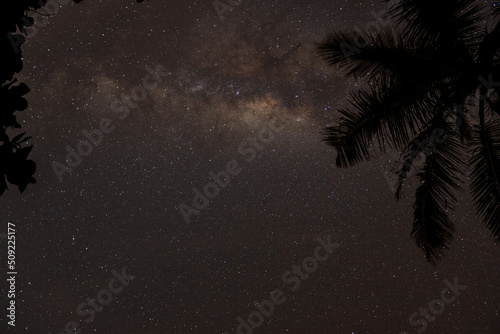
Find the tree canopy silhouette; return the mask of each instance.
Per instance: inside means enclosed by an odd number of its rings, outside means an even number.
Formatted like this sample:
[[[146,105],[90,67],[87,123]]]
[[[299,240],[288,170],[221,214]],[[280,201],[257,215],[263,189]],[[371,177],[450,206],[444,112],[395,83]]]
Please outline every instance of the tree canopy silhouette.
[[[385,17],[393,22],[391,30],[383,29],[376,33],[362,33],[334,32],[317,45],[318,54],[330,64],[363,83],[362,88],[350,96],[350,108],[339,110],[341,118],[336,125],[324,129],[323,140],[337,150],[336,166],[344,168],[369,160],[373,156],[372,143],[376,144],[382,153],[395,148],[402,152],[394,168],[397,176],[396,199],[401,197],[403,183],[412,169],[416,168],[417,159],[424,158],[424,163],[416,175],[419,181],[415,196],[413,225],[411,236],[425,253],[426,258],[433,264],[443,256],[454,236],[455,228],[447,213],[455,208],[457,190],[462,190],[466,168],[470,167],[470,187],[475,207],[496,240],[500,239],[500,12],[500,6],[490,8],[473,0],[402,0],[389,9]],[[486,28],[484,22],[491,23],[491,29]]]
[[[33,176],[36,170],[35,162],[27,159],[33,146],[22,146],[22,144],[32,137],[24,137],[24,133],[15,135],[11,140],[6,129],[18,129],[22,127],[17,121],[15,112],[26,110],[28,105],[27,101],[24,97],[30,90],[26,84],[22,83],[14,85],[17,81],[14,75],[23,69],[21,46],[26,40],[27,32],[26,27],[34,26],[35,20],[28,15],[32,12],[40,14],[38,10],[47,4],[47,0],[8,0],[2,2],[0,16],[0,51],[3,56],[3,61],[0,65],[0,146],[0,197],[8,187],[7,182],[17,186],[20,192],[24,191],[28,184],[36,182]],[[77,4],[84,0],[72,0]],[[144,0],[135,0],[140,3]]]

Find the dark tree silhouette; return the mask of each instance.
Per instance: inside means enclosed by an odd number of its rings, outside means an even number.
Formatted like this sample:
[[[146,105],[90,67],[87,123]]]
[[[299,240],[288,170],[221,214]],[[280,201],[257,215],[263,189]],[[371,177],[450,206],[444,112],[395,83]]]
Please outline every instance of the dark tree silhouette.
[[[428,261],[434,264],[441,259],[454,236],[455,228],[447,213],[455,208],[457,190],[462,190],[466,167],[470,167],[471,191],[476,209],[496,240],[500,239],[500,7],[490,8],[473,0],[402,0],[388,11],[386,18],[394,21],[391,32],[382,28],[377,34],[336,32],[317,45],[318,54],[330,64],[344,71],[346,75],[362,81],[362,88],[351,96],[350,108],[339,111],[341,117],[337,125],[324,129],[323,140],[337,150],[336,166],[345,168],[370,159],[373,154],[372,143],[376,143],[382,153],[395,147],[402,152],[394,168],[397,176],[396,200],[401,197],[403,182],[420,157],[425,160],[416,176],[420,182],[415,195],[412,237],[423,250]],[[485,22],[492,24],[490,29],[485,28]]]
[[[22,83],[14,85],[18,80],[13,77],[23,69],[21,45],[25,42],[25,38],[28,34],[26,28],[34,25],[34,19],[29,16],[30,12],[41,14],[37,11],[47,4],[47,0],[7,0],[2,2],[0,14],[0,51],[3,56],[3,61],[0,65],[0,157],[0,197],[8,187],[7,182],[17,186],[20,192],[24,191],[28,184],[36,182],[33,176],[36,170],[35,162],[27,158],[33,146],[27,146],[23,147],[22,144],[32,137],[24,138],[24,134],[18,134],[11,140],[6,132],[8,128],[17,129],[22,127],[17,121],[15,113],[27,109],[27,101],[24,97],[30,90],[26,84]],[[77,4],[84,0],[72,0]],[[144,0],[137,0],[138,3]]]

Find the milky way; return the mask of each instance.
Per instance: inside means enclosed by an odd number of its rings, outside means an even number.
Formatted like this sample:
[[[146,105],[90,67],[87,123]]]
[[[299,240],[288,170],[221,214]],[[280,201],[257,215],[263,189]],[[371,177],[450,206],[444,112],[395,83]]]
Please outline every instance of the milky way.
[[[498,248],[474,213],[469,195],[459,195],[460,206],[450,217],[457,223],[457,235],[447,256],[436,268],[430,265],[411,239],[413,187],[400,202],[395,201],[386,177],[394,153],[347,170],[334,168],[336,152],[321,142],[321,130],[339,118],[335,110],[346,106],[348,94],[358,86],[316,56],[314,45],[336,29],[351,30],[374,20],[371,12],[385,9],[382,2],[326,1],[242,1],[220,19],[212,1],[118,1],[86,0],[78,4],[67,3],[23,46],[24,68],[18,77],[31,87],[28,110],[17,113],[34,146],[31,156],[37,163],[36,182],[21,195],[12,189],[2,196],[2,221],[17,221],[18,275],[18,321],[7,333],[60,333],[69,321],[77,323],[82,333],[119,334],[238,333],[238,317],[246,319],[256,308],[253,301],[271,300],[272,291],[281,290],[286,300],[276,304],[273,313],[252,330],[256,333],[416,333],[416,327],[409,324],[409,316],[440,296],[441,290],[456,278],[468,288],[433,321],[427,320],[427,333],[499,333]],[[237,160],[242,171],[187,225],[178,209],[180,203],[192,204],[193,190],[213,181],[208,173],[225,170],[229,161]],[[67,147],[75,148],[85,137],[83,131],[98,129],[103,118],[113,127],[81,162],[59,180],[52,163],[66,164]],[[241,143],[257,136],[273,119],[287,125],[248,162],[238,149]],[[81,303],[98,302],[99,294],[124,267],[134,278],[97,313],[89,306],[78,309]],[[144,99],[133,102],[125,118],[114,109],[128,105],[121,95],[129,96],[158,65],[164,74]],[[300,280],[297,290],[281,276],[313,258],[318,268]],[[324,261],[316,260],[315,249],[329,236],[337,246]],[[3,310],[0,327],[6,328]],[[319,259],[328,250],[317,250]],[[6,284],[1,284],[1,295],[5,295]],[[0,247],[7,245],[0,237]]]

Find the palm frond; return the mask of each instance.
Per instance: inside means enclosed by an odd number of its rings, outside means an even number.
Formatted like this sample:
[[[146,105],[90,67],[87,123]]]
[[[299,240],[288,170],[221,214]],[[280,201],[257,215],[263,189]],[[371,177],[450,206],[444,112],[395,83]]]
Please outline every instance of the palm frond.
[[[411,235],[419,247],[423,249],[429,262],[434,263],[441,258],[453,238],[455,230],[454,225],[448,216],[447,212],[454,209],[456,201],[453,190],[461,189],[459,176],[463,170],[463,159],[464,149],[457,137],[456,131],[449,127],[443,131],[447,137],[443,143],[435,142],[435,149],[432,154],[426,156],[424,167],[417,175],[421,183],[416,192],[414,206],[414,220]]]
[[[478,213],[484,217],[485,224],[490,230],[493,236],[498,240],[500,239],[500,118],[496,118],[485,124],[484,131],[479,126],[475,128],[474,133],[473,155],[470,161],[470,167],[472,168],[470,190],[473,196],[474,203]]]
[[[356,78],[362,77],[369,73],[375,72],[378,75],[385,76],[389,75],[391,70],[395,70],[395,64],[400,64],[409,68],[409,63],[403,64],[402,59],[405,59],[407,55],[404,50],[396,46],[397,42],[394,37],[388,34],[382,34],[376,37],[352,33],[336,32],[331,34],[322,42],[315,45],[320,56],[330,64],[336,66],[345,71],[347,76],[352,76]]]
[[[433,41],[437,39],[443,41],[451,37],[464,41],[471,39],[475,39],[475,35],[478,31],[482,15],[482,6],[478,5],[475,0],[400,0],[395,6],[390,9],[389,16],[394,18],[399,25],[404,24],[405,28],[404,32],[405,36],[413,40],[426,41]],[[384,0],[384,2],[389,2],[389,0]]]
[[[466,100],[469,100],[470,90],[467,86],[462,87],[459,80],[456,84],[462,89],[453,90],[448,87],[441,88],[439,91],[439,99],[437,99],[432,112],[433,117],[426,123],[424,127],[418,134],[402,151],[395,165],[400,167],[396,172],[397,178],[395,197],[398,201],[402,195],[403,184],[407,176],[416,165],[416,163],[422,155],[422,153],[428,154],[429,150],[434,150],[436,146],[436,140],[443,141],[446,137],[444,130],[450,131],[450,126],[457,135],[463,145],[471,136],[471,127],[468,120]]]
[[[344,109],[338,111],[342,116],[338,126],[326,128],[323,132],[323,141],[336,148],[338,153],[336,162],[336,166],[345,168],[365,160],[370,160],[370,148],[373,140],[377,139],[379,147],[385,153],[386,145],[390,147],[402,147],[408,142],[409,137],[417,133],[428,120],[430,111],[432,111],[435,98],[431,93],[425,91],[421,92],[411,91],[410,84],[404,85],[392,85],[387,81],[382,81],[377,85],[372,86],[368,89],[362,89],[354,96],[350,102],[354,110]]]
[[[433,136],[432,135],[436,129],[440,129],[436,124],[435,126],[437,116],[431,121],[427,128],[420,132],[405,148],[402,152],[396,164],[400,166],[396,173],[397,179],[395,197],[398,201],[401,198],[402,194],[403,185],[409,173],[415,168],[417,164],[416,162],[424,155],[428,154],[429,150],[429,146],[435,144],[432,140]]]
[[[430,49],[427,44],[425,48],[408,40],[396,39],[392,33],[384,32],[375,36],[366,34],[360,35],[353,33],[336,32],[330,35],[322,42],[316,44],[317,52],[326,62],[343,70],[348,77],[361,78],[375,78],[387,78],[393,80],[409,80],[426,83],[433,80],[448,81],[461,75],[464,60],[472,59],[466,48],[456,48],[445,52],[437,43]]]

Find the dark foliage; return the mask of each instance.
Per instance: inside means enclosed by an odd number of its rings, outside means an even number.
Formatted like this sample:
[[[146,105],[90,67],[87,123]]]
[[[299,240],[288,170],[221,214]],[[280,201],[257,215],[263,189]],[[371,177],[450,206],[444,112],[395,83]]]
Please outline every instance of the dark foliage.
[[[388,11],[387,16],[393,23],[389,30],[373,34],[359,34],[336,31],[316,46],[322,58],[348,75],[363,82],[362,88],[351,97],[351,108],[339,111],[341,117],[338,125],[324,129],[324,141],[337,150],[336,166],[345,168],[370,159],[373,143],[377,143],[382,153],[388,148],[396,148],[402,152],[395,168],[397,176],[396,199],[401,198],[403,183],[411,169],[420,168],[416,175],[420,184],[416,191],[412,237],[433,264],[441,258],[453,238],[455,228],[447,213],[455,208],[457,201],[454,194],[461,188],[467,165],[472,168],[471,189],[477,210],[496,239],[500,241],[500,125],[500,7],[488,8],[472,0],[402,0]],[[494,21],[494,28],[488,31],[480,24],[488,19]],[[414,161],[425,158],[424,166],[418,167]]]

